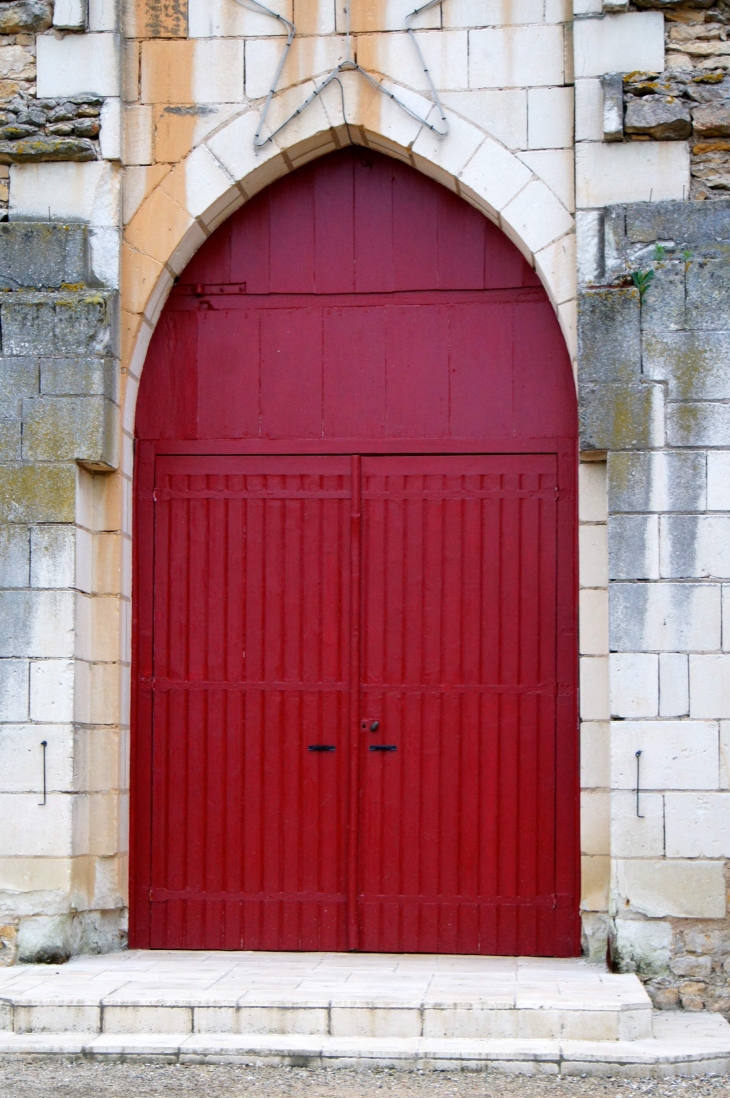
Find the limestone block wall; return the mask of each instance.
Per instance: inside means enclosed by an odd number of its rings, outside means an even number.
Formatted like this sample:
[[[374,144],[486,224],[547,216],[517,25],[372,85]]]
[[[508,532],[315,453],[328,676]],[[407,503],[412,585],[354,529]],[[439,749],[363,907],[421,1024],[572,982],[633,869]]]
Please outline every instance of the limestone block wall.
[[[579,372],[583,450],[608,453],[607,492],[609,602],[610,760],[610,888],[611,946],[618,967],[641,971],[658,1006],[730,1011],[730,925],[727,919],[727,860],[730,856],[730,760],[727,717],[730,712],[730,494],[728,341],[730,337],[730,277],[726,258],[730,236],[730,201],[713,203],[666,203],[611,207],[601,215],[601,232],[596,235],[595,280],[581,292]],[[629,283],[632,271],[654,272],[643,293]]]
[[[119,941],[125,882],[119,853],[122,830],[119,802],[121,745],[119,727],[121,690],[119,573],[121,542],[109,507],[93,507],[95,470],[112,469],[118,460],[118,358],[113,334],[115,297],[93,282],[86,227],[19,223],[0,225],[0,737],[0,964],[16,957],[43,960],[63,958],[79,949],[108,948]]]

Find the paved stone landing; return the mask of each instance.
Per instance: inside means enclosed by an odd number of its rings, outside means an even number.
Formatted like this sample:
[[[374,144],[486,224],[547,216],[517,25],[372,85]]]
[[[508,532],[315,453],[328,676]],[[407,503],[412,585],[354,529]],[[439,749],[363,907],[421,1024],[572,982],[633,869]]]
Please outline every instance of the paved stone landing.
[[[653,1021],[650,1001],[636,976],[614,974],[579,960],[445,956],[132,951],[74,959],[62,966],[21,965],[0,971],[0,1055],[106,1056],[208,1062],[328,1063],[511,1070],[574,1073],[615,1071],[634,1074],[730,1070],[730,1027],[720,1016],[663,1015]]]

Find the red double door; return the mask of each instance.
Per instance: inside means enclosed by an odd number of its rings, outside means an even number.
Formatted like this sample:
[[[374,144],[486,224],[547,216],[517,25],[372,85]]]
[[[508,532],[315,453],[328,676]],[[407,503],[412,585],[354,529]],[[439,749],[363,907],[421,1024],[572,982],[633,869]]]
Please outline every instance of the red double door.
[[[178,941],[192,948],[228,948],[456,952],[545,952],[570,935],[572,897],[566,891],[561,911],[556,820],[557,456],[532,455],[328,456],[162,456],[155,467],[153,735],[151,945]]]
[[[554,313],[533,271],[506,238],[475,209],[405,165],[362,150],[345,150],[291,174],[252,200],[212,235],[180,278],[159,320],[141,382],[136,423],[131,809],[130,944],[152,948],[342,950],[570,955],[579,951],[578,910],[575,515],[576,403],[570,364]]]

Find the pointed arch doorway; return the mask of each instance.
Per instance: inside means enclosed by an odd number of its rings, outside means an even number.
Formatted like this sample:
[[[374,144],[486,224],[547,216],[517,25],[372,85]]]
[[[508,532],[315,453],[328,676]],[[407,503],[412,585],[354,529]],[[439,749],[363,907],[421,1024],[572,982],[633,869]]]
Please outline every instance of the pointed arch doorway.
[[[552,309],[534,272],[502,233],[463,201],[409,166],[354,147],[323,158],[261,192],[211,236],[173,288],[150,347],[137,406],[136,439],[130,945],[142,947],[573,955],[579,948],[578,914],[575,503],[577,416],[570,362]]]

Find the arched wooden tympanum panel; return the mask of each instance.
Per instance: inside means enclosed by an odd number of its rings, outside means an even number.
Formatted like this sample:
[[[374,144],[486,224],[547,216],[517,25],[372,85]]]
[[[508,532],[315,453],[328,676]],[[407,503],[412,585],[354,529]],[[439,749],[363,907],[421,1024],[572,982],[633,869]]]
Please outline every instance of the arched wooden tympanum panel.
[[[364,950],[569,955],[578,950],[575,531],[576,407],[570,364],[554,314],[538,279],[511,243],[476,210],[408,166],[363,149],[348,149],[296,171],[248,203],[208,240],[175,286],[152,341],[140,389],[136,433],[131,944],[152,947]]]

